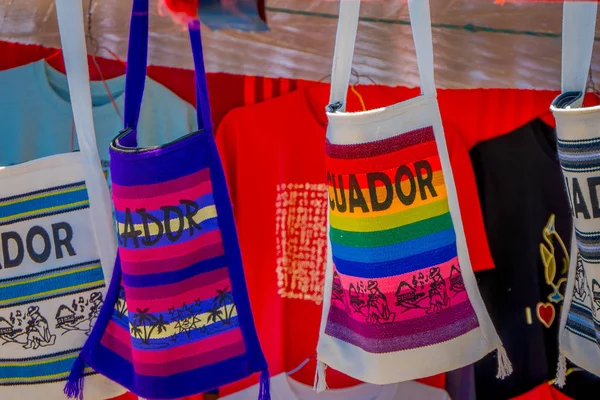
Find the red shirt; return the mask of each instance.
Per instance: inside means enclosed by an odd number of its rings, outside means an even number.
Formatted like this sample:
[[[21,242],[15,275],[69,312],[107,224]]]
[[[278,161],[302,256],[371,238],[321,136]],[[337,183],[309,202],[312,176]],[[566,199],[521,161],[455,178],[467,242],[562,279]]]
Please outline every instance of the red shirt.
[[[261,103],[234,110],[223,119],[217,133],[217,141],[227,177],[233,203],[250,299],[258,334],[272,375],[291,370],[315,353],[319,332],[325,264],[327,199],[325,161],[326,106],[328,97],[328,85],[316,85]],[[446,124],[446,135],[473,266],[477,270],[493,268],[482,219],[475,180],[466,145],[458,131]],[[358,89],[367,109],[387,106],[419,94],[416,89],[363,86]],[[329,368],[326,381],[330,387],[348,387],[358,382]],[[292,376],[304,384],[313,384],[315,365],[314,360]],[[221,389],[221,396],[249,386],[256,381],[256,377]],[[358,97],[349,91],[348,110],[355,111],[363,109]],[[445,378],[441,375],[425,382],[443,388]]]

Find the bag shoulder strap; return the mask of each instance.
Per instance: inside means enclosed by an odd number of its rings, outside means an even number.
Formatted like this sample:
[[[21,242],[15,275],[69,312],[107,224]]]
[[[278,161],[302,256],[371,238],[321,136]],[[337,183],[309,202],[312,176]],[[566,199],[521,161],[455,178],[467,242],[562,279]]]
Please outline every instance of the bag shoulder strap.
[[[330,104],[341,103],[340,111],[344,111],[351,72],[353,56],[359,21],[360,7],[360,0],[341,0],[332,68],[330,99]],[[409,0],[408,4],[413,38],[415,46],[422,95],[435,95],[434,67],[433,58],[433,49],[429,0]]]
[[[116,244],[112,222],[112,213],[109,190],[102,170],[96,142],[88,66],[83,19],[83,7],[81,1],[63,0],[56,0],[56,9],[71,102],[77,138],[84,165],[84,174],[94,229],[96,245],[100,252],[101,263],[105,272],[112,272],[116,251]],[[109,274],[105,279],[111,279]]]
[[[124,116],[125,128],[131,128],[135,133],[139,119],[144,89],[146,74],[148,51],[149,23],[149,0],[134,0],[132,11],[129,38],[125,92],[125,105]],[[196,92],[196,109],[198,128],[212,133],[212,125],[208,95],[199,20],[192,20],[188,27],[195,68]],[[134,134],[133,143],[128,141],[128,145],[138,146]]]
[[[561,89],[562,93],[569,92],[585,92],[586,90],[588,76],[593,50],[597,9],[598,6],[597,1],[565,1],[563,7],[562,52]]]

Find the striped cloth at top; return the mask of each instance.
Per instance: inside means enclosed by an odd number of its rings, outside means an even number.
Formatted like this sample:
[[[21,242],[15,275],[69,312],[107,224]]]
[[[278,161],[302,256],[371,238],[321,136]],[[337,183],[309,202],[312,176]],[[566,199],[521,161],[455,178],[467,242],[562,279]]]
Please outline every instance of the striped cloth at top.
[[[330,235],[334,267],[331,305],[325,329],[326,334],[357,346],[370,353],[385,353],[417,348],[443,342],[462,335],[478,327],[478,321],[465,289],[458,261],[455,233],[450,213],[441,165],[432,128],[426,127],[379,141],[361,144],[339,145],[327,143],[327,177],[330,201]]]

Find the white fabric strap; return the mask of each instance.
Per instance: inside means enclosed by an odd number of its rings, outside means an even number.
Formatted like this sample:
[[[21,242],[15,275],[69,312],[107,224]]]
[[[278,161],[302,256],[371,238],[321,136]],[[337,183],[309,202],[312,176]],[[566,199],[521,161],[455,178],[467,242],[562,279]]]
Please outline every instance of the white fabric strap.
[[[572,91],[581,92],[585,92],[591,60],[593,50],[595,31],[597,8],[597,1],[565,1],[563,8],[562,53],[561,89],[562,93]]]
[[[353,56],[359,21],[360,7],[360,0],[341,0],[332,68],[330,99],[330,105],[339,101],[342,105],[339,111],[344,111],[351,72]],[[435,95],[434,67],[433,58],[433,49],[429,0],[408,0],[412,32],[414,40],[422,94],[429,95]]]
[[[83,18],[83,8],[81,0],[56,0],[56,9],[71,102],[77,138],[85,169],[84,174],[89,198],[90,208],[97,246],[104,271],[111,271],[115,260],[116,252],[116,243],[112,221],[112,213],[109,190],[102,170],[95,137],[91,96]],[[105,276],[105,281],[110,282],[110,276]]]

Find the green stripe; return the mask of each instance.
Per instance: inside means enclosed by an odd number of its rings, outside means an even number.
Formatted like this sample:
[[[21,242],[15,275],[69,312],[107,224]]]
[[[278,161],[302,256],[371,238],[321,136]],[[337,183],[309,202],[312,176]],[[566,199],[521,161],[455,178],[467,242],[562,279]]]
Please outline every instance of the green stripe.
[[[330,237],[332,241],[338,244],[349,246],[365,248],[371,248],[391,245],[422,237],[449,229],[453,227],[451,216],[449,212],[445,214],[414,223],[387,230],[370,232],[353,232],[340,230],[332,227],[330,229]]]

